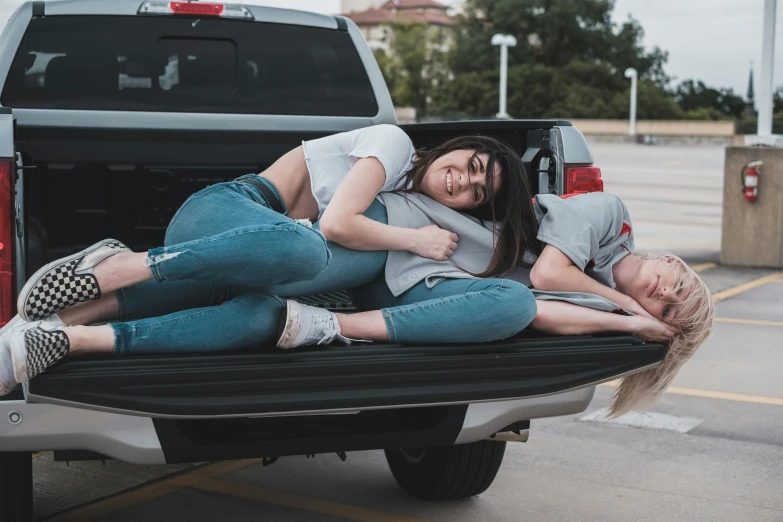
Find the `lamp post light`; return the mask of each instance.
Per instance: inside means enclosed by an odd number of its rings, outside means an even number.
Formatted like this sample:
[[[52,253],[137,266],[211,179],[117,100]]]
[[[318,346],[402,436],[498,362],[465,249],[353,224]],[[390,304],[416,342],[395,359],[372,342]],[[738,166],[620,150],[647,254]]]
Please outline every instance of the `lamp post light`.
[[[631,78],[630,109],[630,115],[629,136],[636,136],[636,117],[637,95],[637,82],[638,74],[636,69],[632,68],[627,68],[624,74],[626,78]]]
[[[496,46],[500,46],[501,53],[500,66],[500,80],[499,103],[499,111],[496,117],[506,119],[511,118],[507,111],[507,73],[508,47],[513,47],[517,45],[517,41],[515,37],[511,35],[506,35],[498,33],[492,37],[491,44]]]

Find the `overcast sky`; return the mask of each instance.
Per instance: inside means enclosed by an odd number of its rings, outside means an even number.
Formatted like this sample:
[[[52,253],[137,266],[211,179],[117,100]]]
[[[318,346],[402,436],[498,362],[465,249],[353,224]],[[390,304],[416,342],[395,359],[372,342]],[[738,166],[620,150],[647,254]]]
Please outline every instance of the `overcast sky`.
[[[615,19],[620,22],[630,14],[640,21],[646,33],[644,41],[646,46],[658,46],[670,53],[666,72],[677,79],[693,78],[702,80],[710,86],[730,87],[744,96],[747,88],[749,61],[753,60],[755,64],[755,82],[758,91],[758,67],[761,57],[761,37],[764,0],[616,0]],[[247,3],[308,10],[333,14],[339,12],[340,0],[251,0]],[[783,3],[777,11],[778,35],[775,52],[775,85],[783,84]],[[0,20],[6,20],[12,11],[20,4],[22,0],[0,0]]]

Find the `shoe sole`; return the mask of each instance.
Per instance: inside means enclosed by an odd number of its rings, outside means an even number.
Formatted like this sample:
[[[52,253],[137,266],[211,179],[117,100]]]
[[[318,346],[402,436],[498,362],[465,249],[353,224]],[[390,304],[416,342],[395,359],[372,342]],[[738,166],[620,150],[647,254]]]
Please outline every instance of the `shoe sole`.
[[[106,239],[95,244],[84,250],[52,262],[45,265],[33,274],[28,280],[21,290],[17,303],[17,311],[22,319],[29,322],[46,319],[44,318],[31,318],[27,316],[25,304],[33,289],[42,277],[51,270],[81,257],[85,257],[90,254],[112,243],[121,243],[113,239]],[[57,309],[53,314],[59,311]]]
[[[21,317],[17,315],[12,318],[7,324],[0,329],[0,338],[15,325],[22,321]],[[0,396],[6,395],[15,389],[18,382],[13,385],[13,387],[9,388],[4,386],[0,383]],[[10,352],[10,346],[9,348],[10,362],[13,368],[13,358]],[[15,371],[12,370],[12,374],[14,374],[14,380],[15,378]]]
[[[18,331],[13,333],[9,342],[10,351],[13,367],[14,377],[18,384],[19,383],[29,382],[26,360],[26,353],[24,335],[25,331]]]
[[[1,328],[0,329],[0,337],[4,334],[14,326],[20,322],[24,321],[23,320],[18,314],[17,316],[15,316],[10,320]]]
[[[285,320],[280,326],[278,332],[278,339],[275,347],[286,350],[296,347],[293,344],[296,338],[298,331],[294,330],[294,325],[298,323],[301,313],[297,306],[297,302],[290,300],[286,300],[286,309]]]

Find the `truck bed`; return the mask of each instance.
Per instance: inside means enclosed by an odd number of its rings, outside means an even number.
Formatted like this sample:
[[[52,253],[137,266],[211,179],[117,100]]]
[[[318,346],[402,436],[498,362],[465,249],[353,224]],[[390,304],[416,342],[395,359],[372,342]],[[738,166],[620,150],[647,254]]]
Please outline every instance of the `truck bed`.
[[[477,345],[408,346],[378,344],[370,346],[322,348],[283,353],[273,347],[259,347],[236,354],[75,359],[51,369],[29,384],[28,400],[161,417],[267,416],[285,412],[330,411],[464,403],[547,395],[584,387],[657,364],[663,357],[665,348],[625,335],[550,337],[527,331],[519,336],[500,342]],[[117,237],[138,252],[160,245],[170,217],[190,194],[212,183],[228,180],[248,172],[258,172],[302,141],[331,132],[279,131],[196,131],[66,128],[27,125],[18,127],[18,145],[33,168],[24,172],[27,274],[44,263],[79,250],[103,237]],[[545,143],[541,138],[555,127],[570,128],[570,123],[553,120],[519,120],[436,123],[404,126],[417,148],[432,146],[457,135],[478,131],[507,141],[529,164],[531,186],[539,186],[535,163],[545,147],[556,148],[556,143]]]

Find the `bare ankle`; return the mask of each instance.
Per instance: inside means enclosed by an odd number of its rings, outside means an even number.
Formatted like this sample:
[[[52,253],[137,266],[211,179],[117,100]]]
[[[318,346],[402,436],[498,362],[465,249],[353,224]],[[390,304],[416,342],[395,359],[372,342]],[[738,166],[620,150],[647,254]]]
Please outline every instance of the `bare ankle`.
[[[63,331],[69,339],[70,351],[71,354],[89,353],[109,353],[113,352],[114,346],[114,331],[109,325],[97,326],[83,326],[79,325],[64,328]]]
[[[58,315],[65,325],[87,325],[98,322],[115,320],[119,318],[119,307],[116,292],[108,292],[103,295],[97,300],[78,303],[70,307],[59,312]]]
[[[143,282],[152,279],[152,273],[149,267],[145,265],[146,253],[122,252],[105,259],[95,266],[93,273],[97,280],[102,292],[108,292]]]

